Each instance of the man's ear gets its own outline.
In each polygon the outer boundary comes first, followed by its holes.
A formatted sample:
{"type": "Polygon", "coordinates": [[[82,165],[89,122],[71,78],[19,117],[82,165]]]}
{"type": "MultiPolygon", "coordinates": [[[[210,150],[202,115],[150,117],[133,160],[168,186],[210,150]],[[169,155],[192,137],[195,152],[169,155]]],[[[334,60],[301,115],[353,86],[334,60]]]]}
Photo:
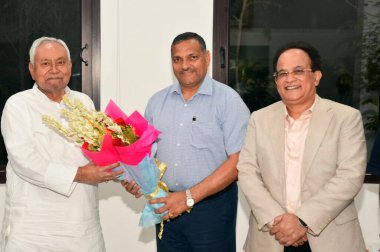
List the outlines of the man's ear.
{"type": "Polygon", "coordinates": [[[206,52],[206,56],[207,66],[209,66],[210,62],[210,52],[208,49],[206,52]]]}
{"type": "Polygon", "coordinates": [[[33,80],[35,80],[34,73],[34,68],[33,64],[29,62],[29,65],[28,66],[30,74],[33,80]]]}
{"type": "Polygon", "coordinates": [[[322,77],[322,72],[320,71],[315,71],[315,86],[318,86],[322,77]]]}

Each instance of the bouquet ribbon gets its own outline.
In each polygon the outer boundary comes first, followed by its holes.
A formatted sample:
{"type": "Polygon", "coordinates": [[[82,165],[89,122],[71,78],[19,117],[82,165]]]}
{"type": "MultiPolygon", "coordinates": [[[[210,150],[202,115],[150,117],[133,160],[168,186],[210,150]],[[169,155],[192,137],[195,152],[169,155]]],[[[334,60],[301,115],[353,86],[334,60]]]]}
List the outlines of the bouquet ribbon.
{"type": "Polygon", "coordinates": [[[167,168],[166,164],[160,162],[156,160],[156,165],[160,172],[159,176],[159,180],[156,188],[154,192],[150,194],[145,195],[145,198],[149,200],[154,199],[157,195],[159,191],[159,189],[161,189],[166,192],[169,192],[169,189],[167,185],[162,181],[161,180],[163,175],[167,168]]]}
{"type": "MultiPolygon", "coordinates": [[[[162,177],[166,169],[166,165],[155,160],[148,155],[136,166],[132,166],[124,164],[124,167],[132,179],[135,180],[140,187],[142,192],[146,199],[150,200],[151,199],[165,197],[168,195],[168,188],[165,183],[160,180],[162,177]]],[[[160,223],[162,223],[162,217],[167,214],[167,211],[163,213],[159,214],[155,213],[155,210],[162,207],[164,205],[162,203],[152,204],[147,203],[144,208],[144,209],[140,218],[139,225],[144,228],[160,223]]]]}

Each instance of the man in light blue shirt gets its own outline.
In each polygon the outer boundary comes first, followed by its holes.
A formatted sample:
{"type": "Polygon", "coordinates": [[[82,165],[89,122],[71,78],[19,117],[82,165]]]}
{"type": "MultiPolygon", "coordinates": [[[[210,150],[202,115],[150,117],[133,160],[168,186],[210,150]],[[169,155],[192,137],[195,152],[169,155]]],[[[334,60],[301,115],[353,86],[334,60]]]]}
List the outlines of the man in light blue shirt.
{"type": "Polygon", "coordinates": [[[179,251],[183,252],[224,251],[229,252],[236,251],[235,233],[236,225],[237,197],[237,165],[239,153],[242,146],[249,117],[249,111],[239,95],[231,88],[206,76],[210,60],[210,54],[202,37],[195,33],[188,32],[179,35],[174,39],[171,48],[171,53],[173,70],[178,82],[158,92],[150,99],[146,111],[145,116],[149,122],[162,132],[157,141],[158,146],[157,159],[167,164],[167,169],[162,180],[169,186],[171,192],[168,197],[151,200],[150,203],[164,203],[164,206],[155,212],[159,213],[168,212],[163,218],[172,220],[165,224],[164,234],[161,240],[157,239],[157,246],[158,252],[179,251]]]}

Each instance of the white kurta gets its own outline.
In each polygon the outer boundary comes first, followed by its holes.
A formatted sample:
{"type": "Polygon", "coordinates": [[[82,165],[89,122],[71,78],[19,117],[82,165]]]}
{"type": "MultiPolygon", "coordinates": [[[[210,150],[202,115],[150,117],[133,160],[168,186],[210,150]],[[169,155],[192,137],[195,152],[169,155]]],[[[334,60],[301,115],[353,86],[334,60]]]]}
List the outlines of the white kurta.
{"type": "MultiPolygon", "coordinates": [[[[4,139],[8,155],[5,208],[0,251],[29,251],[52,251],[56,252],[83,251],[99,252],[105,249],[99,218],[97,186],[73,182],[78,167],[89,163],[78,146],[56,133],[42,122],[42,115],[49,115],[62,121],[59,112],[64,106],[50,100],[34,85],[33,89],[27,90],[16,94],[9,98],[4,109],[1,122],[1,129],[4,139]]],[[[87,107],[94,107],[91,99],[86,95],[66,88],[66,93],[71,99],[78,98],[82,100],[87,107]]]]}

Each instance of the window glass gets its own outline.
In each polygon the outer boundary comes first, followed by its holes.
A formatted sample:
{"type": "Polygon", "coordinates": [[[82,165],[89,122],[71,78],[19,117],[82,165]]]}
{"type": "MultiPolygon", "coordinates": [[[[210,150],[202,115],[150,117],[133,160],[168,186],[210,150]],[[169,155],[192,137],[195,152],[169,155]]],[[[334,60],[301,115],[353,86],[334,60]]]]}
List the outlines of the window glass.
{"type": "Polygon", "coordinates": [[[301,40],[309,42],[318,49],[323,59],[323,77],[317,92],[321,97],[331,99],[359,109],[363,116],[368,146],[371,151],[372,142],[379,123],[380,56],[380,0],[366,0],[350,1],[340,0],[334,1],[324,0],[314,1],[292,0],[271,0],[267,1],[249,0],[230,0],[229,30],[230,34],[228,83],[236,89],[241,95],[251,111],[256,110],[279,100],[273,79],[272,58],[277,48],[287,42],[301,40]]]}
{"type": "MultiPolygon", "coordinates": [[[[6,100],[13,94],[20,91],[31,88],[33,83],[28,70],[29,55],[28,51],[33,41],[42,36],[49,36],[63,39],[67,44],[70,50],[73,63],[72,76],[69,86],[75,90],[81,90],[81,64],[79,56],[81,48],[81,1],[73,0],[32,0],[28,1],[20,0],[2,0],[0,4],[0,65],[0,113],[2,113],[6,100]]],[[[0,137],[0,178],[4,178],[3,173],[7,160],[7,156],[2,137],[0,137]]]]}

